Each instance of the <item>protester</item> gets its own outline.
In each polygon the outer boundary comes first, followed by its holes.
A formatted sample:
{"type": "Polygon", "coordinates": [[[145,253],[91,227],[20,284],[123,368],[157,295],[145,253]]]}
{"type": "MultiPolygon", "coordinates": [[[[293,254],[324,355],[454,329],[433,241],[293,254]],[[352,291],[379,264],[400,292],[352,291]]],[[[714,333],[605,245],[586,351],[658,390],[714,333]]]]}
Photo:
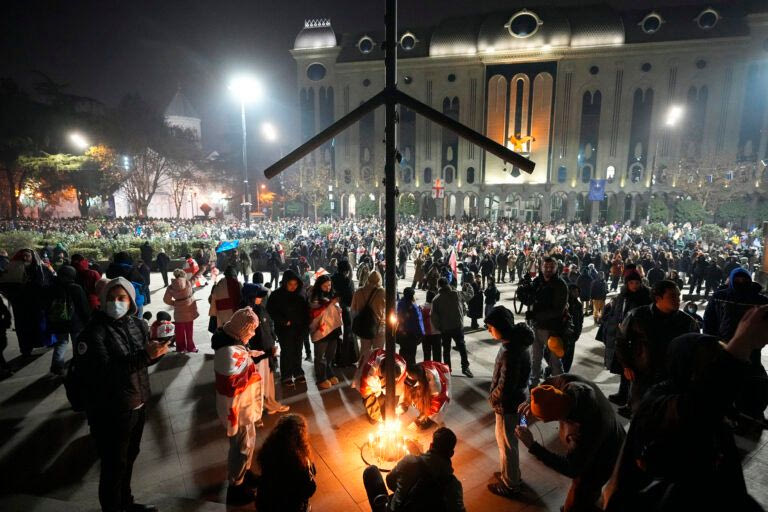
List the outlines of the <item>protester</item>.
{"type": "Polygon", "coordinates": [[[425,333],[422,341],[423,361],[442,361],[441,354],[442,341],[440,332],[434,326],[431,320],[432,302],[436,293],[429,291],[426,294],[426,299],[425,303],[421,305],[421,311],[425,333]]]}
{"type": "Polygon", "coordinates": [[[519,422],[518,407],[527,400],[528,386],[531,363],[529,347],[533,344],[534,336],[530,327],[524,323],[515,324],[513,313],[503,306],[496,306],[484,320],[493,339],[501,343],[494,366],[489,395],[489,402],[495,414],[495,435],[499,452],[500,470],[497,482],[488,485],[488,489],[493,493],[502,497],[513,498],[518,496],[521,489],[521,476],[517,438],[514,433],[519,422]]]}
{"type": "Polygon", "coordinates": [[[170,259],[166,253],[164,249],[161,248],[158,253],[156,257],[156,265],[160,274],[163,280],[164,287],[168,287],[168,267],[170,263],[170,259]]]}
{"type": "MultiPolygon", "coordinates": [[[[532,322],[534,328],[535,338],[532,349],[532,360],[530,382],[530,387],[535,387],[541,379],[542,369],[541,364],[549,338],[553,336],[562,338],[565,333],[566,325],[564,319],[566,315],[568,296],[567,284],[556,274],[557,262],[553,257],[545,257],[542,263],[542,274],[533,280],[534,300],[532,307],[526,314],[526,318],[532,322]]],[[[551,350],[547,359],[552,376],[562,373],[562,364],[560,360],[551,350]]]]}
{"type": "Polygon", "coordinates": [[[421,510],[444,510],[448,512],[464,512],[463,493],[461,482],[454,476],[451,462],[457,441],[455,434],[448,428],[442,427],[435,431],[428,451],[424,455],[418,451],[405,456],[386,477],[386,486],[379,469],[375,466],[369,466],[364,470],[363,479],[370,506],[373,512],[401,512],[421,510]],[[394,492],[390,496],[387,487],[394,492]]]}
{"type": "Polygon", "coordinates": [[[167,345],[150,340],[147,324],[136,315],[135,289],[131,282],[121,276],[108,281],[100,291],[100,302],[104,310],[96,312],[78,338],[75,356],[78,379],[85,394],[85,410],[101,463],[99,486],[99,502],[104,512],[156,510],[153,506],[135,503],[131,489],[131,480],[134,461],[138,455],[146,416],[146,405],[151,397],[150,383],[147,367],[157,362],[168,350],[167,345]]]}
{"type": "MultiPolygon", "coordinates": [[[[653,300],[649,289],[642,284],[642,279],[635,271],[627,275],[620,292],[606,308],[603,312],[603,322],[601,326],[602,333],[598,333],[597,339],[605,344],[604,360],[605,366],[611,373],[620,375],[620,383],[618,391],[608,397],[610,401],[622,407],[626,406],[629,398],[630,382],[624,374],[624,370],[616,353],[616,342],[620,326],[631,310],[638,307],[651,304],[653,300]]],[[[629,414],[629,408],[622,410],[625,415],[629,414]]]]}
{"type": "Polygon", "coordinates": [[[236,311],[225,324],[214,333],[210,344],[215,352],[214,363],[216,394],[216,407],[219,418],[226,430],[226,434],[229,440],[229,448],[227,464],[229,486],[227,493],[227,503],[233,505],[243,505],[253,501],[255,482],[250,471],[255,449],[256,437],[256,422],[261,419],[263,405],[261,388],[262,382],[252,358],[260,356],[262,352],[248,349],[247,344],[254,334],[259,322],[258,318],[250,308],[244,308],[236,311]]]}
{"type": "Polygon", "coordinates": [[[333,366],[337,346],[341,339],[343,322],[338,297],[333,294],[332,284],[330,276],[326,274],[319,277],[310,291],[309,298],[309,316],[310,320],[309,331],[314,347],[315,356],[314,361],[315,381],[319,389],[327,389],[338,384],[339,380],[334,373],[333,366]]]}
{"type": "MultiPolygon", "coordinates": [[[[481,284],[493,279],[491,275],[483,276],[482,281],[480,276],[470,272],[468,284],[471,286],[472,296],[467,301],[467,315],[471,320],[470,329],[479,329],[478,320],[484,316],[483,301],[483,285],[481,284]]],[[[466,287],[466,282],[464,286],[466,287]]]]}
{"type": "Polygon", "coordinates": [[[257,461],[261,470],[257,485],[257,509],[261,512],[310,512],[309,500],[318,487],[315,481],[316,469],[312,459],[307,422],[301,415],[289,414],[280,418],[275,426],[265,440],[257,456],[257,461]]]}
{"type": "Polygon", "coordinates": [[[497,287],[493,278],[492,277],[488,279],[488,283],[487,287],[483,293],[485,300],[485,305],[484,316],[488,316],[497,303],[500,299],[500,293],[497,287]]]}
{"type": "Polygon", "coordinates": [[[288,387],[307,383],[301,365],[301,352],[304,339],[308,336],[309,320],[309,304],[302,292],[303,283],[297,274],[289,269],[284,272],[280,287],[271,294],[267,303],[267,310],[275,325],[275,330],[281,350],[280,367],[282,383],[288,387]]]}
{"type": "Polygon", "coordinates": [[[742,457],[734,440],[733,430],[724,422],[725,417],[741,390],[749,373],[751,354],[762,349],[768,339],[765,334],[768,330],[768,306],[760,306],[747,311],[726,343],[720,337],[697,333],[680,336],[670,343],[666,359],[667,367],[666,380],[648,392],[639,405],[630,427],[620,460],[605,494],[605,511],[610,512],[638,512],[650,510],[737,510],[747,512],[764,510],[747,492],[741,461],[742,457]]]}
{"type": "Polygon", "coordinates": [[[591,282],[589,295],[591,299],[591,304],[593,317],[595,324],[601,324],[603,317],[603,311],[608,291],[606,281],[605,283],[603,272],[597,272],[597,277],[591,282]]]}
{"type": "Polygon", "coordinates": [[[404,289],[401,299],[396,305],[397,325],[397,342],[400,348],[399,353],[404,359],[408,367],[413,367],[416,363],[416,353],[418,348],[425,333],[425,329],[421,309],[415,302],[415,289],[408,287],[404,289]]]}
{"type": "Polygon", "coordinates": [[[51,286],[44,288],[44,296],[47,324],[47,328],[54,334],[56,341],[53,347],[53,352],[50,370],[53,375],[63,376],[65,371],[67,346],[70,338],[75,341],[90,319],[91,314],[88,300],[84,291],[75,281],[76,277],[76,269],[68,265],[61,266],[55,279],[51,286]]]}
{"type": "Polygon", "coordinates": [[[187,280],[186,273],[181,269],[176,269],[173,274],[174,278],[170,286],[166,288],[163,299],[164,303],[173,307],[176,333],[175,339],[176,343],[176,352],[181,353],[189,352],[197,354],[198,350],[193,339],[194,321],[199,315],[197,308],[197,303],[194,297],[194,290],[192,284],[187,280]]]}
{"type": "Polygon", "coordinates": [[[451,287],[446,279],[441,277],[438,282],[439,290],[432,303],[432,312],[431,317],[432,325],[441,333],[443,362],[451,369],[451,339],[455,342],[460,355],[462,372],[465,376],[472,378],[464,337],[463,330],[463,318],[462,295],[451,287]]]}
{"type": "Polygon", "coordinates": [[[631,382],[630,395],[630,403],[634,412],[643,396],[650,387],[664,380],[666,371],[665,362],[665,355],[670,341],[680,335],[699,331],[695,320],[680,310],[680,291],[673,282],[664,280],[657,283],[652,290],[654,304],[639,307],[629,312],[619,328],[616,340],[616,352],[623,367],[625,377],[631,382]]]}
{"type": "Polygon", "coordinates": [[[369,337],[360,336],[360,352],[357,364],[357,369],[353,378],[352,387],[355,387],[360,380],[363,366],[369,358],[371,351],[383,348],[385,340],[385,292],[381,284],[381,275],[375,271],[368,275],[365,285],[355,291],[350,308],[352,317],[357,321],[362,321],[370,332],[369,337]],[[363,315],[360,319],[356,318],[363,315]]]}
{"type": "Polygon", "coordinates": [[[95,311],[99,306],[98,294],[96,291],[96,282],[101,279],[101,274],[90,268],[88,260],[79,254],[74,254],[71,259],[71,265],[75,268],[77,273],[75,282],[81,286],[87,296],[90,309],[95,311]]]}
{"type": "Polygon", "coordinates": [[[337,348],[336,353],[335,365],[339,367],[349,367],[354,365],[358,358],[358,350],[356,341],[351,328],[352,323],[350,310],[355,290],[355,286],[351,278],[351,267],[348,260],[344,259],[338,262],[336,271],[331,278],[333,290],[334,294],[339,298],[339,305],[341,309],[343,325],[343,334],[341,342],[337,348]]]}
{"type": "Polygon", "coordinates": [[[568,286],[569,293],[568,300],[568,308],[569,326],[565,334],[565,354],[562,359],[563,369],[565,373],[569,373],[572,366],[575,350],[576,343],[581,335],[583,327],[584,314],[583,305],[579,299],[580,293],[579,286],[572,284],[568,286]]]}
{"type": "Polygon", "coordinates": [[[530,401],[520,405],[518,412],[526,417],[528,426],[516,426],[515,434],[533,456],[550,468],[573,480],[561,511],[565,512],[596,511],[603,485],[609,480],[625,439],[625,431],[617,419],[609,402],[594,382],[572,374],[563,374],[546,379],[543,384],[532,389],[530,401]],[[559,437],[566,455],[556,453],[536,442],[529,427],[536,421],[559,421],[559,437]]]}
{"type": "MultiPolygon", "coordinates": [[[[237,272],[234,266],[227,266],[224,272],[224,278],[218,281],[211,290],[211,294],[208,299],[210,304],[209,311],[209,317],[215,317],[215,327],[220,328],[231,318],[240,303],[242,285],[237,278],[237,272]]],[[[187,281],[194,286],[194,274],[184,270],[187,281]]]]}

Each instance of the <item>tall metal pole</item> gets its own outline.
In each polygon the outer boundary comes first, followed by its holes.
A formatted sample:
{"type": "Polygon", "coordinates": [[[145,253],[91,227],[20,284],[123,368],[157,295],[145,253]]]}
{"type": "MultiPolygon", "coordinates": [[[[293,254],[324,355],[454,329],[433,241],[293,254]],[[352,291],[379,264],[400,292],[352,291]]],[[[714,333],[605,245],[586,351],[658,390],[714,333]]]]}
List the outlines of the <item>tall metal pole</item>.
{"type": "Polygon", "coordinates": [[[395,314],[396,279],[395,272],[395,235],[396,225],[395,184],[396,122],[397,52],[397,0],[386,0],[385,25],[385,91],[386,97],[385,110],[385,225],[385,250],[386,266],[385,273],[386,307],[385,367],[386,383],[385,416],[387,420],[395,419],[396,398],[395,379],[395,332],[392,320],[395,314]]]}
{"type": "Polygon", "coordinates": [[[243,192],[242,213],[247,227],[250,227],[250,210],[249,187],[248,173],[247,154],[247,134],[246,127],[245,102],[241,100],[241,116],[243,140],[242,143],[244,188],[243,192]]]}

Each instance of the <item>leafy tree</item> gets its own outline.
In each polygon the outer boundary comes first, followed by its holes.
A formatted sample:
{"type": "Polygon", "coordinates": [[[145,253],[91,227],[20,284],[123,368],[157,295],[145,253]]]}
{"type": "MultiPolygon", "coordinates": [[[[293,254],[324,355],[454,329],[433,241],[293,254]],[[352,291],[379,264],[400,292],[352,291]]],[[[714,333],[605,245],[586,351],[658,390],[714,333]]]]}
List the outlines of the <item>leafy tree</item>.
{"type": "Polygon", "coordinates": [[[704,224],[700,229],[700,237],[708,246],[712,246],[714,244],[718,244],[723,242],[725,238],[724,232],[722,228],[715,224],[704,224]]]}
{"type": "Polygon", "coordinates": [[[667,235],[668,229],[666,225],[657,221],[656,223],[651,223],[647,225],[643,228],[644,235],[656,240],[657,240],[667,235]]]}
{"type": "Polygon", "coordinates": [[[650,222],[667,222],[669,217],[669,209],[666,204],[664,200],[660,198],[653,198],[650,202],[649,207],[650,211],[649,218],[650,222]]]}
{"type": "Polygon", "coordinates": [[[408,194],[401,198],[399,205],[399,212],[403,215],[418,215],[418,205],[416,200],[414,196],[408,194]]]}
{"type": "Polygon", "coordinates": [[[376,216],[379,214],[379,210],[378,205],[376,201],[371,199],[368,195],[362,195],[360,199],[356,202],[356,215],[360,217],[371,216],[376,216]]]}
{"type": "Polygon", "coordinates": [[[746,220],[753,212],[753,205],[751,201],[743,197],[731,201],[722,203],[717,210],[715,218],[720,222],[730,222],[742,226],[746,224],[746,220]]]}
{"type": "Polygon", "coordinates": [[[700,202],[693,200],[680,200],[675,204],[674,217],[675,222],[682,223],[691,222],[689,223],[696,224],[702,222],[710,218],[710,215],[706,211],[700,202]]]}

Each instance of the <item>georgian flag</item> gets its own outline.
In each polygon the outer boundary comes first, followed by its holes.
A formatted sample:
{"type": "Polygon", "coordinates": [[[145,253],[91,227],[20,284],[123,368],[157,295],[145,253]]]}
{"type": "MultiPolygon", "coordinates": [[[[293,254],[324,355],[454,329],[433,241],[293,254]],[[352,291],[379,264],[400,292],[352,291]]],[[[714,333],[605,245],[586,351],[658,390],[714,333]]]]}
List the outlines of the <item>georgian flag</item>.
{"type": "Polygon", "coordinates": [[[214,360],[215,384],[217,395],[216,406],[219,417],[226,427],[228,436],[236,435],[238,426],[253,423],[261,418],[263,404],[261,378],[247,348],[243,345],[224,346],[216,350],[214,360]]]}

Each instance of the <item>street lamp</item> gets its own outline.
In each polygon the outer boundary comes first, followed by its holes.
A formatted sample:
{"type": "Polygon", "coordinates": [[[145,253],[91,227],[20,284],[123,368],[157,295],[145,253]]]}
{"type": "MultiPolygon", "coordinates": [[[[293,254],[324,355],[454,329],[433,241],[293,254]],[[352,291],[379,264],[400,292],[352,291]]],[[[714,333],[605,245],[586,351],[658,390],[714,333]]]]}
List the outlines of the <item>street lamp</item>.
{"type": "Polygon", "coordinates": [[[72,132],[69,136],[70,142],[78,149],[82,151],[86,150],[89,146],[89,143],[85,137],[80,133],[76,132],[72,132]]]}
{"type": "Polygon", "coordinates": [[[270,142],[275,142],[278,137],[278,133],[276,127],[272,123],[268,122],[264,122],[262,125],[262,133],[265,139],[270,142]]]}
{"type": "Polygon", "coordinates": [[[260,203],[260,197],[261,191],[266,189],[266,185],[265,184],[261,184],[257,189],[257,212],[261,214],[260,203]]]}
{"type": "Polygon", "coordinates": [[[228,88],[241,104],[241,117],[243,141],[242,143],[244,188],[242,205],[243,215],[247,227],[250,227],[250,212],[249,187],[247,157],[247,136],[245,110],[246,103],[252,103],[260,99],[263,92],[260,83],[250,76],[246,75],[240,75],[233,78],[228,88]]]}
{"type": "Polygon", "coordinates": [[[678,105],[671,105],[668,109],[666,113],[663,130],[663,136],[657,138],[653,157],[652,166],[649,182],[648,181],[649,193],[648,204],[646,216],[646,223],[650,223],[650,206],[652,198],[652,192],[656,174],[657,158],[659,149],[659,145],[664,136],[668,136],[671,129],[675,127],[682,118],[684,114],[684,109],[678,105]]]}

